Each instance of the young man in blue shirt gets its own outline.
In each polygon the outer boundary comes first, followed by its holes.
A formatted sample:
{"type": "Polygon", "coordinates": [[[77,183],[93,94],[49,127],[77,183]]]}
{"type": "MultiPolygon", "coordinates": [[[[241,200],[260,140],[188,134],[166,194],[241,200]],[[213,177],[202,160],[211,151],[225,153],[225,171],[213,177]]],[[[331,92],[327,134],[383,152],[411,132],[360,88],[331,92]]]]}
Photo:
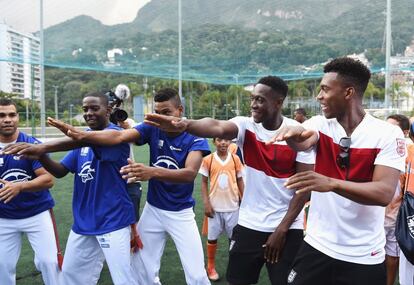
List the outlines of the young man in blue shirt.
{"type": "MultiPolygon", "coordinates": [[[[103,257],[105,258],[114,284],[121,285],[135,284],[135,280],[132,274],[130,247],[130,225],[135,223],[134,207],[128,195],[126,181],[121,176],[119,172],[122,166],[126,165],[130,150],[129,145],[125,143],[115,144],[110,147],[88,146],[84,143],[67,138],[63,138],[40,145],[17,144],[17,146],[25,147],[32,150],[32,154],[25,157],[32,158],[38,157],[43,166],[56,177],[60,178],[71,172],[75,174],[74,179],[73,210],[74,223],[68,239],[62,273],[64,285],[94,284],[101,269],[103,257]],[[61,151],[72,149],[59,163],[52,160],[45,154],[49,152],[61,151]]],[[[108,97],[101,93],[89,93],[83,98],[82,108],[84,112],[84,118],[91,130],[100,130],[109,129],[119,133],[121,128],[109,122],[111,108],[108,104],[108,97]]]]}
{"type": "MultiPolygon", "coordinates": [[[[38,161],[27,160],[13,155],[0,155],[0,261],[0,284],[5,285],[16,284],[16,265],[20,254],[22,233],[26,234],[35,254],[35,264],[37,269],[42,272],[43,283],[53,285],[58,284],[59,272],[57,258],[57,249],[53,224],[49,210],[55,205],[48,189],[53,186],[53,178],[42,166],[38,161]]],[[[11,100],[2,98],[0,102],[0,149],[9,143],[20,142],[39,143],[39,141],[18,130],[19,118],[15,103],[11,100]]]]}
{"type": "MultiPolygon", "coordinates": [[[[210,284],[204,266],[204,256],[200,237],[194,217],[193,207],[195,203],[192,194],[196,177],[202,161],[202,157],[210,152],[206,139],[197,137],[184,132],[164,132],[154,127],[144,124],[140,124],[134,128],[121,131],[81,132],[66,124],[53,120],[48,121],[76,140],[86,143],[105,145],[111,145],[129,142],[134,142],[139,145],[150,144],[150,166],[130,161],[129,165],[121,169],[125,179],[132,178],[142,181],[149,181],[147,201],[138,224],[138,229],[144,246],[134,258],[135,271],[139,274],[139,284],[160,284],[158,276],[161,258],[168,235],[171,236],[177,248],[183,266],[187,284],[210,284]]],[[[157,92],[154,98],[154,105],[155,113],[180,117],[184,111],[177,90],[166,88],[157,92]]]]}

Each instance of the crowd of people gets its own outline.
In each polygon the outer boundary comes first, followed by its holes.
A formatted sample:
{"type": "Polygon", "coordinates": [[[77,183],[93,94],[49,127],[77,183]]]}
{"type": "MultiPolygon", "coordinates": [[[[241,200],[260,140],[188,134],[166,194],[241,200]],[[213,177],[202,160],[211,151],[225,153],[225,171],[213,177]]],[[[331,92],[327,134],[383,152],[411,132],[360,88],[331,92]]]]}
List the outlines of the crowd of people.
{"type": "Polygon", "coordinates": [[[414,180],[410,180],[411,162],[414,158],[414,127],[404,115],[390,115],[385,122],[366,113],[362,104],[363,95],[370,79],[370,70],[359,61],[348,58],[337,58],[326,64],[317,97],[323,114],[309,118],[303,108],[296,109],[293,120],[282,115],[283,102],[288,94],[288,87],[285,81],[275,76],[262,77],[255,85],[250,98],[251,115],[222,120],[207,118],[192,120],[183,118],[183,106],[176,90],[167,87],[154,94],[154,113],[146,115],[145,121],[133,126],[117,125],[109,121],[111,107],[105,94],[98,92],[86,94],[81,105],[89,130],[82,131],[60,121],[48,118],[49,124],[61,130],[66,137],[42,143],[18,130],[19,117],[13,100],[0,99],[0,183],[0,257],[9,256],[0,260],[0,284],[15,284],[17,261],[20,255],[21,235],[26,234],[35,253],[35,266],[42,274],[44,284],[97,284],[105,260],[114,284],[162,284],[159,275],[161,260],[167,239],[171,237],[177,249],[187,285],[204,285],[221,278],[214,265],[219,236],[224,233],[228,238],[228,261],[226,279],[230,285],[257,284],[263,265],[267,270],[270,284],[320,285],[355,284],[394,284],[397,274],[401,285],[414,285],[414,267],[406,253],[400,250],[395,231],[398,211],[407,191],[414,194],[414,180]],[[67,243],[63,262],[52,209],[55,205],[48,189],[53,186],[53,177],[61,178],[70,172],[74,174],[72,210],[74,221],[67,243]],[[203,231],[207,236],[206,267],[200,233],[195,220],[193,192],[195,178],[201,173],[201,194],[205,215],[203,231]],[[130,143],[149,146],[149,164],[138,163],[131,159],[130,143]],[[140,181],[148,181],[147,200],[139,217],[140,181]],[[69,151],[60,162],[52,160],[47,153],[69,151]],[[304,205],[310,203],[304,235],[304,205]],[[207,138],[212,138],[216,151],[210,154],[207,138]]]}

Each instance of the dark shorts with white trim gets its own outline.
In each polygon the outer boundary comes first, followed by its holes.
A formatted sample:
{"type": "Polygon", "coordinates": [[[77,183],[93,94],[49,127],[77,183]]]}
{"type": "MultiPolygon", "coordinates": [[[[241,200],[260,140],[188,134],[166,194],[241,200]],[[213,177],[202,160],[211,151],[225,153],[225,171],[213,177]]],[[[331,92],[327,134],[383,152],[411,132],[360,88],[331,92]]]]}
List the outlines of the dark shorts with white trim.
{"type": "Polygon", "coordinates": [[[271,284],[286,284],[287,277],[296,254],[302,244],[303,238],[303,230],[291,229],[287,232],[285,245],[281,256],[278,262],[273,264],[267,263],[264,257],[264,252],[265,248],[263,247],[271,233],[258,231],[247,228],[238,224],[233,230],[232,238],[230,242],[229,261],[227,271],[227,281],[231,284],[235,285],[242,284],[256,284],[259,278],[260,272],[265,263],[271,284]]]}
{"type": "Polygon", "coordinates": [[[386,276],[385,265],[384,263],[372,265],[360,264],[338,260],[328,256],[317,250],[304,241],[302,246],[297,254],[291,270],[288,276],[288,285],[366,285],[370,284],[381,285],[386,285],[386,276]]]}

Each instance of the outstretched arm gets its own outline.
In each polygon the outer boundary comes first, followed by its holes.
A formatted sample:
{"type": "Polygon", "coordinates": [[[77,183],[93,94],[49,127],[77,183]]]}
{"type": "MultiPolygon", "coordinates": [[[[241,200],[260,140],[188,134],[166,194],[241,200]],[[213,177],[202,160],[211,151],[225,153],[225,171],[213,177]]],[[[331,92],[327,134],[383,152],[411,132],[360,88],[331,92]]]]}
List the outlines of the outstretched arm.
{"type": "Polygon", "coordinates": [[[121,143],[133,143],[139,140],[140,136],[139,132],[135,129],[126,129],[121,131],[115,130],[89,131],[82,131],[77,129],[70,125],[58,120],[52,118],[48,118],[48,123],[53,126],[57,128],[66,135],[75,141],[85,144],[91,144],[108,146],[115,145],[121,143]]]}
{"type": "Polygon", "coordinates": [[[148,124],[159,128],[162,130],[169,132],[181,132],[186,131],[194,135],[201,137],[209,138],[218,137],[225,139],[232,139],[236,138],[238,133],[238,129],[236,124],[230,121],[218,120],[210,118],[205,118],[198,120],[192,120],[179,118],[175,117],[156,114],[146,114],[144,122],[148,124]]]}
{"type": "Polygon", "coordinates": [[[10,201],[20,193],[23,192],[34,192],[39,191],[53,187],[53,177],[43,168],[39,168],[34,171],[37,177],[29,181],[13,182],[8,181],[0,179],[0,183],[4,184],[0,191],[0,201],[7,203],[10,201]]]}
{"type": "Polygon", "coordinates": [[[296,151],[303,151],[307,150],[312,147],[316,144],[318,140],[318,136],[316,132],[311,130],[307,130],[301,126],[288,126],[281,128],[278,132],[270,141],[266,142],[266,144],[272,144],[279,141],[285,141],[290,147],[296,151]]]}
{"type": "Polygon", "coordinates": [[[24,142],[7,145],[2,151],[2,153],[7,154],[15,154],[20,155],[25,158],[35,160],[39,159],[44,154],[52,152],[65,151],[81,147],[88,145],[79,141],[75,141],[70,138],[62,138],[53,140],[40,144],[36,144],[24,143],[24,142]]]}
{"type": "Polygon", "coordinates": [[[342,180],[328,177],[317,173],[313,171],[298,173],[289,178],[286,184],[286,188],[297,190],[298,193],[314,191],[321,192],[327,192],[331,191],[360,204],[368,205],[387,206],[392,199],[399,179],[400,173],[397,169],[381,165],[376,165],[374,169],[373,177],[371,182],[355,182],[342,180]]]}
{"type": "Polygon", "coordinates": [[[177,183],[190,183],[194,181],[196,177],[202,161],[202,151],[191,151],[188,155],[186,160],[185,167],[180,169],[170,169],[158,167],[147,166],[141,163],[136,163],[129,159],[128,160],[129,164],[121,168],[121,173],[125,179],[133,178],[138,181],[146,181],[150,179],[155,179],[168,182],[177,183]]]}

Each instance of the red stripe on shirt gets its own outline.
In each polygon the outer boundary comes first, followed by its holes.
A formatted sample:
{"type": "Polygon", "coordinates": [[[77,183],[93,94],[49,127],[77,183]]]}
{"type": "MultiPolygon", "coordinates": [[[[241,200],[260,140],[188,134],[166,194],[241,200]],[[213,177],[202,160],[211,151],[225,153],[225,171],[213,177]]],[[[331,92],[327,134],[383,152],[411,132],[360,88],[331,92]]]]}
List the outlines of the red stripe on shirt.
{"type": "Polygon", "coordinates": [[[293,175],[296,171],[296,157],[297,153],[288,146],[279,144],[265,145],[265,143],[257,140],[256,135],[252,132],[246,129],[245,135],[245,139],[243,147],[243,154],[246,165],[260,171],[262,171],[268,176],[279,178],[287,178],[293,175]]]}
{"type": "MultiPolygon", "coordinates": [[[[336,158],[341,151],[339,145],[333,142],[332,138],[320,132],[319,133],[319,139],[318,143],[315,167],[315,171],[326,176],[344,180],[346,179],[346,169],[338,166],[336,162],[336,158]]],[[[351,148],[349,151],[350,165],[348,177],[348,180],[358,182],[365,182],[372,181],[373,173],[375,167],[374,162],[380,150],[379,148],[351,148]]]]}

